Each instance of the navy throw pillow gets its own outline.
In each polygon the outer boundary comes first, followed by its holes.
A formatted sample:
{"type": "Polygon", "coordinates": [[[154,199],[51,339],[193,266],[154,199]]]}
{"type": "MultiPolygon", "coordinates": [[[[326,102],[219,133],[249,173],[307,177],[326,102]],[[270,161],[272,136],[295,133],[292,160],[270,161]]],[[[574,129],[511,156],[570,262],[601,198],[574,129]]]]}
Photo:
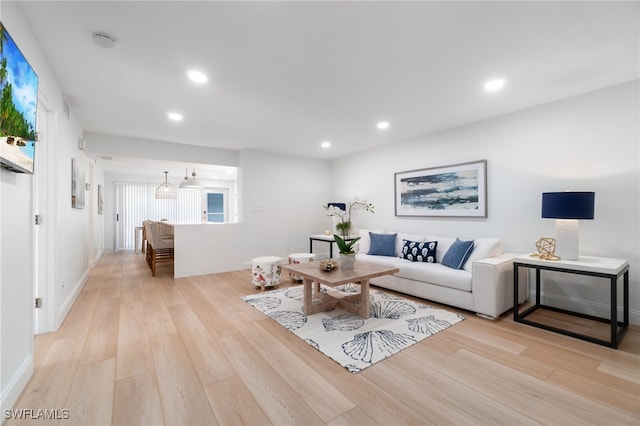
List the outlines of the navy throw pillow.
{"type": "Polygon", "coordinates": [[[442,264],[451,268],[456,269],[462,269],[465,263],[471,254],[473,250],[474,246],[474,241],[462,241],[456,238],[456,240],[445,254],[442,260],[442,264]]]}
{"type": "Polygon", "coordinates": [[[436,263],[436,255],[437,241],[425,242],[416,242],[407,240],[403,240],[402,258],[405,259],[416,262],[436,263]]]}
{"type": "Polygon", "coordinates": [[[392,257],[396,256],[395,250],[395,246],[396,238],[397,234],[376,234],[369,231],[370,239],[370,248],[368,252],[369,255],[392,256],[392,257]]]}

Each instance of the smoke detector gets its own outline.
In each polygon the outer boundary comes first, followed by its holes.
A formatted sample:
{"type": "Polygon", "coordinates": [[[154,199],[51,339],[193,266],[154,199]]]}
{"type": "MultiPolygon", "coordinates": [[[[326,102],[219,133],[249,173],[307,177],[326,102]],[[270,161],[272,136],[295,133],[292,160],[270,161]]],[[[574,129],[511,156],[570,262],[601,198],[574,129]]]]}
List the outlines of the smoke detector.
{"type": "Polygon", "coordinates": [[[106,33],[102,32],[94,32],[92,36],[94,43],[103,48],[113,48],[115,45],[115,39],[110,35],[106,33]]]}

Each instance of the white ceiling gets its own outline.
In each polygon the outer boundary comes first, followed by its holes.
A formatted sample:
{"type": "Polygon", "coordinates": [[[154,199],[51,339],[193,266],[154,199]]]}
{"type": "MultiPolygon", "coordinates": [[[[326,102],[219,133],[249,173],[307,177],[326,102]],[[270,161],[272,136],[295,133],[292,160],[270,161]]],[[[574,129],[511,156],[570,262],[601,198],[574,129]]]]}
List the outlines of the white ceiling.
{"type": "Polygon", "coordinates": [[[348,155],[383,144],[427,134],[639,78],[639,2],[220,2],[144,1],[140,2],[88,1],[20,1],[20,9],[59,82],[66,99],[86,131],[229,149],[253,149],[328,159],[348,155]],[[103,49],[91,41],[94,30],[110,33],[117,42],[115,49],[103,49]],[[196,86],[185,78],[188,68],[198,68],[210,76],[205,86],[196,86]],[[505,89],[495,94],[483,91],[483,83],[496,76],[508,79],[505,89]],[[165,113],[174,110],[185,115],[181,123],[168,122],[165,113]],[[387,119],[392,126],[384,132],[375,128],[376,121],[387,119]],[[324,139],[333,143],[329,151],[319,147],[324,139]]]}

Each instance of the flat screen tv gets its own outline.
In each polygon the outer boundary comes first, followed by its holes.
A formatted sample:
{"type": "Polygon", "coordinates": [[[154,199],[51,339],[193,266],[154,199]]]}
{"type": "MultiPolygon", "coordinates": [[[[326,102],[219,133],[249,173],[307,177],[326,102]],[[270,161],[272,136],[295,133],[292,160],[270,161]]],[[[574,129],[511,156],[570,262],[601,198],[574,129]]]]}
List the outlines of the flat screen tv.
{"type": "Polygon", "coordinates": [[[0,165],[18,173],[34,173],[34,168],[38,83],[38,77],[17,46],[2,23],[0,23],[0,165]]]}

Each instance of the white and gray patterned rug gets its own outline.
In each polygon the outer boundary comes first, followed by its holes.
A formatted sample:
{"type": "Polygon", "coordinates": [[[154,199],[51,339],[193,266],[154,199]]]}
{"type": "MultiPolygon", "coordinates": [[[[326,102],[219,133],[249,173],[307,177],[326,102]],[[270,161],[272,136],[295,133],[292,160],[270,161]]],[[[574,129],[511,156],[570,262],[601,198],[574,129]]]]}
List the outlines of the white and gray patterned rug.
{"type": "MultiPolygon", "coordinates": [[[[307,316],[303,313],[303,287],[301,285],[243,297],[242,299],[353,373],[356,373],[396,353],[463,320],[463,316],[374,289],[370,290],[371,310],[370,318],[365,320],[340,308],[330,311],[307,316]]],[[[348,294],[359,293],[359,284],[347,284],[333,289],[348,294]]],[[[323,287],[322,292],[331,289],[323,287]]]]}

